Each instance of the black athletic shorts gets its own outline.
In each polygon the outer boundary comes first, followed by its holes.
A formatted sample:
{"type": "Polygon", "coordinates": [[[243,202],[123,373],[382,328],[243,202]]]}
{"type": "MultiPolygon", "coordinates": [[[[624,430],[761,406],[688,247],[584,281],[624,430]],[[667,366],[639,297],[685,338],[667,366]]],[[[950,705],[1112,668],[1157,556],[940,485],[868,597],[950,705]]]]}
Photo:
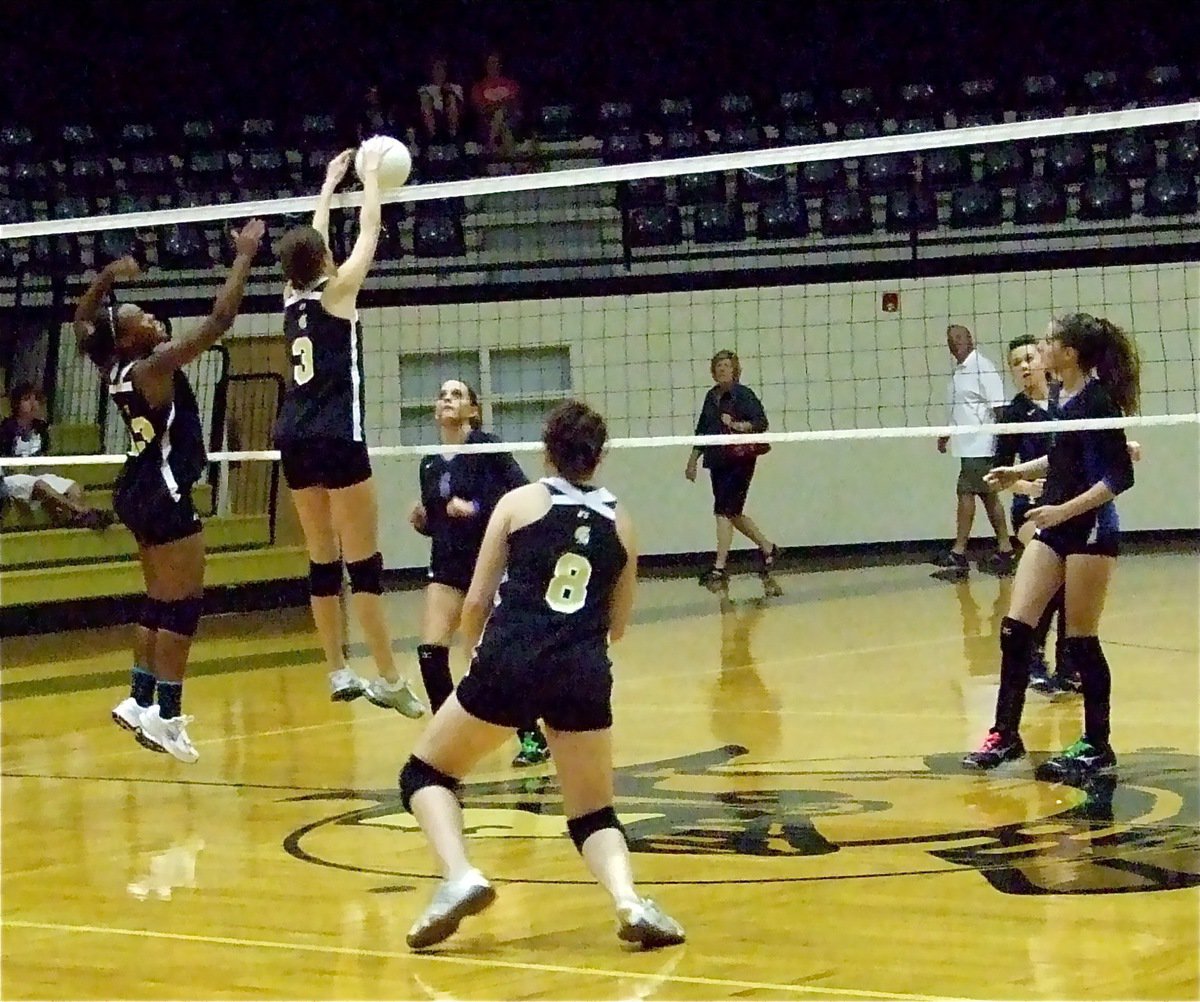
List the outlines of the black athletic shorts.
{"type": "Polygon", "coordinates": [[[556,730],[574,732],[609,729],[612,725],[611,695],[612,689],[611,662],[603,651],[575,651],[560,657],[529,659],[516,647],[498,651],[499,644],[489,645],[485,638],[456,690],[459,703],[472,715],[494,725],[516,729],[528,727],[531,721],[540,719],[556,730]]]}
{"type": "Polygon", "coordinates": [[[431,583],[437,583],[451,587],[465,594],[469,589],[478,553],[441,546],[435,541],[431,549],[431,556],[426,578],[431,583]]]}
{"type": "Polygon", "coordinates": [[[340,489],[356,485],[370,478],[372,471],[366,444],[342,439],[314,437],[310,439],[280,443],[281,459],[285,481],[292,490],[319,487],[330,489],[340,489]]]}
{"type": "Polygon", "coordinates": [[[1012,533],[1016,535],[1026,520],[1028,511],[1035,506],[1035,502],[1028,495],[1014,495],[1011,503],[1012,533]]]}
{"type": "Polygon", "coordinates": [[[744,461],[710,466],[711,483],[714,500],[714,515],[730,518],[739,516],[743,513],[755,467],[755,460],[744,461]]]}
{"type": "Polygon", "coordinates": [[[202,531],[202,524],[192,502],[191,485],[180,487],[178,501],[172,496],[165,483],[143,482],[139,480],[120,477],[115,487],[113,497],[113,510],[141,546],[160,546],[190,537],[202,531]]]}
{"type": "Polygon", "coordinates": [[[1097,525],[1098,520],[1093,513],[1089,512],[1047,529],[1038,530],[1034,537],[1049,547],[1062,559],[1081,554],[1117,557],[1119,552],[1119,531],[1097,525]]]}

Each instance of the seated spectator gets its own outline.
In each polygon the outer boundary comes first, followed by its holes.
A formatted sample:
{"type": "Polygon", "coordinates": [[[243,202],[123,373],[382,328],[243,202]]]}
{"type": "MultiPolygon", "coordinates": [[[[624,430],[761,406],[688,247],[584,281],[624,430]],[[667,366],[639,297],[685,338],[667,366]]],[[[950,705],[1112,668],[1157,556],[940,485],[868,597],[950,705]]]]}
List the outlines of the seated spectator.
{"type": "MultiPolygon", "coordinates": [[[[35,507],[43,504],[54,520],[69,525],[103,530],[114,522],[114,513],[92,508],[84,503],[82,487],[75,481],[50,473],[19,472],[2,475],[0,497],[13,499],[35,507]]],[[[45,399],[40,390],[28,383],[20,383],[10,393],[11,416],[0,423],[0,455],[16,457],[34,457],[48,454],[50,446],[49,428],[45,419],[45,399]]]]}
{"type": "Polygon", "coordinates": [[[446,59],[439,57],[432,60],[430,67],[430,82],[419,88],[418,93],[426,140],[436,143],[456,142],[458,138],[464,100],[463,86],[449,81],[446,59]]]}
{"type": "Polygon", "coordinates": [[[394,117],[384,101],[379,83],[373,83],[365,90],[363,107],[359,114],[357,129],[358,139],[363,140],[375,135],[395,136],[395,126],[394,117]]]}
{"type": "Polygon", "coordinates": [[[503,75],[500,54],[494,51],[486,59],[484,77],[473,86],[471,94],[472,105],[480,117],[482,143],[488,153],[510,157],[514,150],[516,133],[520,124],[520,88],[517,82],[503,75]]]}

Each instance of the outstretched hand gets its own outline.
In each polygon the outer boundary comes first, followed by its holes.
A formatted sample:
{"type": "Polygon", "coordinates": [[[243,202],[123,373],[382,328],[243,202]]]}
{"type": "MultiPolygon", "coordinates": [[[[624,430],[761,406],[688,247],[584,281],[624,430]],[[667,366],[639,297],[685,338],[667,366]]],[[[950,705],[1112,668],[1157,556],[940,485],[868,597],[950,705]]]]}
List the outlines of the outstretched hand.
{"type": "Polygon", "coordinates": [[[127,254],[109,264],[108,269],[113,278],[124,281],[132,279],[141,274],[141,267],[133,256],[127,254]]]}
{"type": "Polygon", "coordinates": [[[233,239],[238,256],[252,256],[256,254],[265,231],[265,225],[260,219],[252,219],[243,226],[241,230],[233,232],[233,239]]]}
{"type": "Polygon", "coordinates": [[[989,470],[983,477],[985,484],[997,490],[1004,490],[1010,488],[1022,478],[1014,467],[1001,466],[989,470]]]}
{"type": "Polygon", "coordinates": [[[326,173],[326,184],[335,187],[343,178],[355,153],[355,149],[351,148],[343,151],[334,157],[327,166],[326,173]]]}
{"type": "Polygon", "coordinates": [[[364,173],[370,173],[378,171],[382,162],[383,153],[379,143],[372,143],[369,139],[362,145],[363,157],[363,161],[362,168],[364,173]]]}

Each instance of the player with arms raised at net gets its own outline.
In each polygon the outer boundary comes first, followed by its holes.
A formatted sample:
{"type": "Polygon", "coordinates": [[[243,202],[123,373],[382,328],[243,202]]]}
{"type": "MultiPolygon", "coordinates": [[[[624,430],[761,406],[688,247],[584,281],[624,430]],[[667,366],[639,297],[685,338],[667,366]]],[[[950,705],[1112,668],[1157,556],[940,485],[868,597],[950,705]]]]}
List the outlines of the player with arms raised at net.
{"type": "Polygon", "coordinates": [[[135,278],[141,269],[131,256],[105,266],[79,302],[73,320],[80,350],[107,376],[110,396],[130,433],[130,453],[116,483],[113,499],[115,513],[135,537],[147,592],[137,623],[130,695],[112,710],[113,721],[136,733],[141,744],[190,764],[199,758],[185,727],[193,718],[182,715],[182,687],[190,648],[202,611],[205,553],[200,521],[191,499],[191,489],[203,472],[207,460],[199,408],[183,367],[214,345],[233,323],[242,299],[249,270],[265,229],[261,222],[253,219],[234,235],[236,258],[210,315],[193,332],[171,339],[162,321],[131,303],[105,305],[117,280],[135,278]]]}

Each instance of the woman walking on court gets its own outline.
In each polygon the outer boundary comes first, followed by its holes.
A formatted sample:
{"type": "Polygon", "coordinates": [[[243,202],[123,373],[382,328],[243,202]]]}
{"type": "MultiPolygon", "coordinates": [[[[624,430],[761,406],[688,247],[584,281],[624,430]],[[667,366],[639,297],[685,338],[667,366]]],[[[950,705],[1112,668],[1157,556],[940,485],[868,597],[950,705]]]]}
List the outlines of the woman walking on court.
{"type": "MultiPolygon", "coordinates": [[[[764,579],[769,578],[778,554],[778,547],[767,539],[755,522],[744,510],[757,459],[768,447],[760,445],[694,447],[685,468],[686,479],[695,482],[700,457],[710,473],[716,523],[716,552],[713,566],[700,576],[700,584],[719,589],[728,583],[726,564],[735,528],[758,546],[759,570],[764,579]]],[[[739,358],[732,350],[721,350],[711,358],[710,369],[715,384],[705,396],[695,430],[696,435],[766,432],[769,422],[756,394],[740,382],[741,368],[739,358]]]]}
{"type": "Polygon", "coordinates": [[[591,483],[608,435],[602,417],[584,404],[568,400],[550,414],[543,433],[548,477],[510,492],[500,501],[489,523],[463,611],[463,643],[473,654],[469,671],[426,728],[400,774],[401,800],[419,823],[441,865],[443,878],[430,904],[408,932],[407,943],[414,949],[428,948],[451,936],[463,918],[488,908],[496,896],[492,884],[468,861],[458,791],[462,778],[526,719],[543,719],[562,791],[568,832],[592,874],[613,898],[620,939],[653,948],[683,942],[681,926],[635,890],[626,838],[613,806],[611,667],[607,646],[622,638],[629,620],[636,580],[636,548],[631,519],[610,492],[591,483]]]}
{"type": "Polygon", "coordinates": [[[347,149],[330,162],[311,226],[296,227],[284,235],[279,250],[284,278],[284,327],[293,369],[274,433],[286,482],[290,488],[310,557],[310,603],[325,657],[333,701],[349,701],[365,694],[373,704],[418,718],[425,710],[397,671],[381,594],[382,557],[378,547],[378,506],[363,426],[362,333],[357,311],[357,297],[373,260],[381,225],[378,151],[370,150],[364,156],[364,199],[359,218],[359,233],[350,254],[340,266],[335,264],[328,243],[330,201],[355,151],[347,149]],[[344,663],[342,642],[345,627],[340,602],[344,560],[352,601],[380,676],[366,683],[344,663]]]}
{"type": "MultiPolygon", "coordinates": [[[[431,537],[431,551],[417,660],[432,713],[436,713],[454,689],[449,663],[449,647],[461,620],[463,605],[491,514],[506,492],[529,483],[524,473],[509,453],[453,453],[425,455],[419,466],[420,498],[409,517],[416,531],[431,537]]],[[[434,412],[442,445],[489,443],[498,441],[496,437],[482,430],[479,401],[475,390],[461,380],[448,380],[441,386],[434,412]]],[[[518,732],[520,747],[513,764],[519,766],[540,764],[550,757],[548,747],[534,720],[518,732]]]]}
{"type": "MultiPolygon", "coordinates": [[[[1003,489],[1022,479],[1046,478],[1040,503],[1026,513],[1026,520],[1036,528],[1019,561],[1009,613],[1001,625],[1001,670],[995,722],[979,750],[964,757],[963,764],[972,769],[991,769],[1026,754],[1019,730],[1037,622],[1059,588],[1064,587],[1067,661],[1080,676],[1084,703],[1084,735],[1068,749],[1040,765],[1034,774],[1041,779],[1079,781],[1114,770],[1117,761],[1110,743],[1110,670],[1097,636],[1098,625],[1119,548],[1119,523],[1114,498],[1134,484],[1133,467],[1123,430],[1055,431],[1049,455],[1020,465],[996,468],[987,475],[990,485],[1003,489]]],[[[1139,356],[1130,335],[1108,321],[1085,314],[1071,314],[1056,323],[1049,344],[1050,362],[1061,380],[1056,419],[1112,418],[1136,413],[1139,393],[1139,356]]]]}
{"type": "Polygon", "coordinates": [[[130,451],[113,492],[114,511],[135,538],[147,590],[135,631],[130,694],[111,711],[114,722],[135,733],[143,746],[193,764],[199,756],[185,728],[193,719],[182,714],[182,689],[190,647],[202,612],[205,553],[200,521],[192,502],[191,489],[203,472],[207,459],[199,408],[183,368],[217,342],[237,316],[249,270],[264,231],[262,222],[253,219],[235,236],[236,258],[210,315],[192,332],[172,339],[161,321],[133,304],[102,306],[117,281],[136,277],[141,269],[130,256],[104,267],[80,301],[73,317],[79,348],[108,378],[109,393],[130,434],[130,451]]]}

